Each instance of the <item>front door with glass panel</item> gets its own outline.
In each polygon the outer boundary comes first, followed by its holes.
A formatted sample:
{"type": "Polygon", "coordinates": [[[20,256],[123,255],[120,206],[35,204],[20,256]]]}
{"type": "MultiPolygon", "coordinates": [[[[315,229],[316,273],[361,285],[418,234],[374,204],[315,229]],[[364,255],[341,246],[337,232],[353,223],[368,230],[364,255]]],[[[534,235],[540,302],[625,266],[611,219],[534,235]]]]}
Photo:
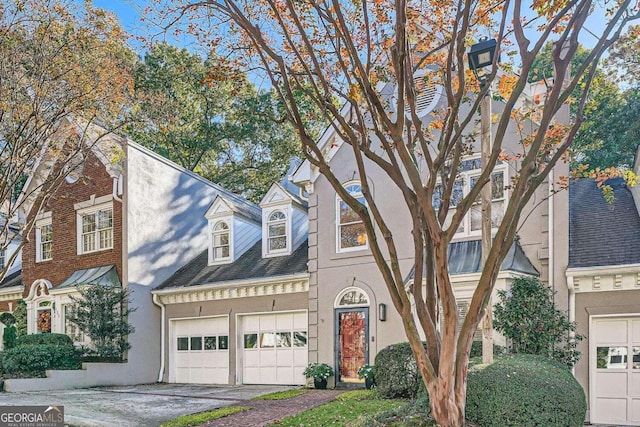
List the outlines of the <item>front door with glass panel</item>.
{"type": "Polygon", "coordinates": [[[360,367],[368,363],[368,308],[354,308],[350,309],[336,309],[336,364],[337,368],[336,370],[337,382],[342,383],[362,383],[364,380],[358,378],[357,372],[360,367]]]}

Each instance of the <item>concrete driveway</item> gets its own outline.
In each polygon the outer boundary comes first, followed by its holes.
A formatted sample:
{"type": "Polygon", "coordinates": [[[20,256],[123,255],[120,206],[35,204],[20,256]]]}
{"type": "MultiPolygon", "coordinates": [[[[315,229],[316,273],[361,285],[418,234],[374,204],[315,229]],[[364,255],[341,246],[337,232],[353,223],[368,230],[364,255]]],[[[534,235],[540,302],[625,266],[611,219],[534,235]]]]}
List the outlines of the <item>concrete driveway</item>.
{"type": "Polygon", "coordinates": [[[55,405],[64,406],[65,422],[71,426],[104,427],[121,426],[144,427],[159,426],[163,421],[180,416],[209,410],[238,403],[266,393],[290,389],[292,387],[280,386],[214,386],[171,384],[151,384],[146,385],[111,387],[40,392],[0,393],[0,405],[55,405]]]}

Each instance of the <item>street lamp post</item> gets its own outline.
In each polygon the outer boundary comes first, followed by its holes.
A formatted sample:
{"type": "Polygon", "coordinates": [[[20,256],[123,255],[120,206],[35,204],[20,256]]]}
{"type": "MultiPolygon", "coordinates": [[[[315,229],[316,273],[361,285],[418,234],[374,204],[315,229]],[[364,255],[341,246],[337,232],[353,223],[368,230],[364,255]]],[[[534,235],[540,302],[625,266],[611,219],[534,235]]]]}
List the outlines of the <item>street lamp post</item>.
{"type": "MultiPolygon", "coordinates": [[[[487,76],[478,72],[483,68],[493,64],[497,48],[497,43],[495,39],[485,39],[472,46],[468,54],[469,65],[481,85],[482,90],[488,85],[487,76]]],[[[492,241],[491,232],[492,227],[491,216],[492,182],[491,177],[489,183],[484,186],[481,192],[481,205],[482,219],[481,223],[482,245],[482,265],[485,265],[492,241]]],[[[484,170],[487,166],[491,151],[492,142],[491,125],[491,91],[489,87],[481,103],[481,166],[484,170]]],[[[492,299],[490,295],[483,322],[482,349],[483,363],[493,363],[493,333],[492,310],[492,299]]]]}

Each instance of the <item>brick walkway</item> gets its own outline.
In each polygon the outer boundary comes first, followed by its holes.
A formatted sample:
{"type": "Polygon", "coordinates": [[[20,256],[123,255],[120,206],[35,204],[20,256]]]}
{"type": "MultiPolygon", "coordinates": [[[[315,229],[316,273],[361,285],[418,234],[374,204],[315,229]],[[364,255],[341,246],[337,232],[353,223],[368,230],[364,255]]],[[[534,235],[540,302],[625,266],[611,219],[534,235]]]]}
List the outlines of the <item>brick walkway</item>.
{"type": "Polygon", "coordinates": [[[343,393],[345,390],[317,390],[313,389],[302,395],[290,399],[280,400],[255,400],[239,401],[232,406],[246,406],[252,409],[212,421],[202,425],[202,427],[252,427],[265,426],[279,420],[299,413],[331,401],[339,394],[343,393]]]}

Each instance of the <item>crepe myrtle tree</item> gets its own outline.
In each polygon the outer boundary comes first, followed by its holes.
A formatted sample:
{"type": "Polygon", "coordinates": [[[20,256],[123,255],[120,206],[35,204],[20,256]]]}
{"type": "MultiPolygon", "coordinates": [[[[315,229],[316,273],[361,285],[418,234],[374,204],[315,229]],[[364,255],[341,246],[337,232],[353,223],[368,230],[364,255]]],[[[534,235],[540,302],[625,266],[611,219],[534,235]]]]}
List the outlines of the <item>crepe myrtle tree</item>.
{"type": "MultiPolygon", "coordinates": [[[[15,241],[19,233],[23,236],[19,246],[26,244],[38,213],[71,171],[80,169],[88,149],[105,135],[119,127],[123,109],[129,104],[133,87],[130,69],[134,56],[126,43],[126,36],[114,16],[92,7],[89,2],[82,6],[70,0],[7,0],[0,5],[0,251],[5,250],[15,241]],[[94,124],[99,122],[103,131],[96,133],[94,124]],[[27,218],[19,217],[24,212],[32,212],[27,218]],[[42,173],[34,174],[40,165],[42,173]],[[21,229],[16,232],[16,219],[21,229]]],[[[19,247],[10,253],[0,269],[1,280],[19,253],[19,247]]]]}
{"type": "Polygon", "coordinates": [[[522,2],[518,0],[395,0],[348,1],[328,0],[210,0],[206,1],[160,0],[149,16],[167,32],[189,31],[191,36],[255,73],[266,76],[285,106],[282,118],[295,127],[306,158],[364,222],[370,250],[402,322],[430,398],[432,415],[441,426],[464,425],[468,358],[474,334],[484,314],[502,262],[514,240],[524,208],[558,162],[563,161],[582,120],[582,111],[590,80],[603,53],[616,40],[626,24],[639,17],[636,2],[622,0],[608,6],[606,22],[585,61],[571,76],[566,71],[585,30],[585,22],[596,5],[588,0],[522,2]],[[516,174],[510,186],[509,198],[463,323],[457,328],[457,305],[448,271],[448,247],[461,223],[490,179],[497,161],[507,161],[516,174]],[[295,95],[300,90],[319,107],[339,141],[351,149],[366,203],[360,204],[342,185],[322,148],[310,135],[295,95]],[[491,86],[498,86],[503,108],[494,116],[493,143],[476,185],[451,207],[455,183],[463,157],[470,154],[479,105],[491,86]],[[414,285],[406,289],[397,251],[401,243],[393,233],[381,205],[385,201],[372,195],[370,177],[374,168],[384,172],[402,197],[411,216],[410,228],[415,269],[414,285]],[[556,73],[540,103],[521,103],[533,63],[546,41],[556,39],[552,57],[556,73]],[[497,54],[485,77],[488,84],[481,87],[465,61],[470,45],[486,34],[495,38],[503,58],[511,58],[511,68],[499,67],[497,54]],[[421,119],[416,102],[422,86],[442,85],[446,106],[421,119]],[[504,145],[508,127],[514,123],[522,131],[517,150],[506,155],[504,145]],[[577,103],[577,113],[568,124],[556,119],[558,112],[571,100],[577,103]],[[431,70],[421,79],[414,79],[418,70],[431,70]],[[576,87],[582,88],[577,99],[569,96],[576,87]],[[434,193],[443,201],[434,207],[434,193]],[[421,343],[420,332],[424,333],[426,348],[421,343]],[[411,315],[414,301],[416,316],[411,315]]]}

